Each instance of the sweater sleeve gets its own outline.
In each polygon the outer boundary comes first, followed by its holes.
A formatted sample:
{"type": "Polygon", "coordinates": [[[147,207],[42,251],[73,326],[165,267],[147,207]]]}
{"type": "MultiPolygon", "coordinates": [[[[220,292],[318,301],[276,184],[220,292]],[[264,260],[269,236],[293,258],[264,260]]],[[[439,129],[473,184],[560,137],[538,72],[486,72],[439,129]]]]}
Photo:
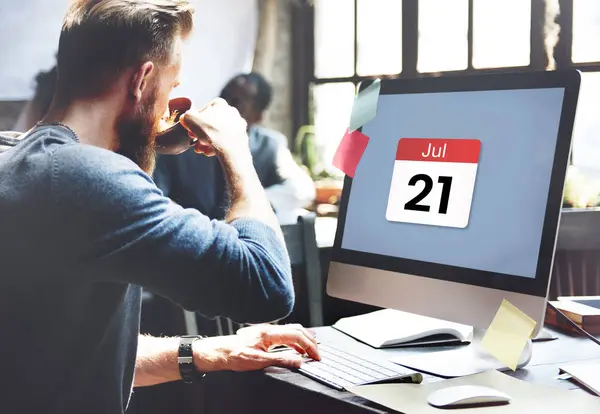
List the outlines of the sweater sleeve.
{"type": "MultiPolygon", "coordinates": [[[[108,151],[81,145],[73,145],[56,151],[52,156],[53,171],[52,192],[62,234],[61,238],[68,247],[73,267],[81,269],[80,274],[97,282],[110,281],[137,284],[170,299],[188,309],[198,311],[208,316],[227,316],[238,322],[254,323],[271,321],[287,316],[293,308],[294,297],[289,258],[285,247],[271,228],[257,220],[240,219],[230,224],[219,221],[212,221],[195,210],[182,208],[166,198],[149,177],[129,160],[108,151]]],[[[200,176],[197,184],[203,185],[200,176]]]]}

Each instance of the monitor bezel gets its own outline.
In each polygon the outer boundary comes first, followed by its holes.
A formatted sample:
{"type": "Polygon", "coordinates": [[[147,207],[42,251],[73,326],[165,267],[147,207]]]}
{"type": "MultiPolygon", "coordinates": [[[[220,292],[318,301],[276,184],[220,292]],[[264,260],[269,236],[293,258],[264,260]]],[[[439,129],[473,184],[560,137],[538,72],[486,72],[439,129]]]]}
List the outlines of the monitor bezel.
{"type": "MultiPolygon", "coordinates": [[[[332,261],[353,265],[385,270],[433,279],[466,284],[488,288],[543,297],[547,297],[563,200],[564,183],[571,150],[572,133],[580,84],[580,72],[576,70],[558,71],[507,73],[404,79],[382,79],[380,95],[505,90],[555,88],[564,88],[563,100],[552,171],[544,220],[535,278],[479,270],[350,250],[341,247],[346,219],[347,205],[352,186],[352,178],[346,176],[341,197],[336,234],[332,251],[332,261]]],[[[369,83],[363,82],[361,89],[366,87],[369,83]]]]}

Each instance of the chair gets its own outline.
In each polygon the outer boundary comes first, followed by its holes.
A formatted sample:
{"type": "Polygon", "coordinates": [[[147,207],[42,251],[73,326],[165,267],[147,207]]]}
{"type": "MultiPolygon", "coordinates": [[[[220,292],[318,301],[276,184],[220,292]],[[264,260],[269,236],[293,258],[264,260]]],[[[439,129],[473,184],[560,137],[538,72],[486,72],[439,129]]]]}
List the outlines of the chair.
{"type": "MultiPolygon", "coordinates": [[[[319,253],[316,239],[315,228],[316,215],[312,212],[298,217],[296,224],[283,225],[282,229],[291,264],[293,269],[304,269],[303,275],[295,275],[294,282],[297,296],[305,297],[308,303],[308,323],[312,326],[323,326],[323,283],[319,253]]],[[[216,324],[218,335],[225,335],[232,334],[245,325],[236,323],[225,317],[217,317],[216,324]]],[[[198,334],[196,316],[193,312],[183,311],[188,334],[198,334]]]]}
{"type": "MultiPolygon", "coordinates": [[[[317,243],[315,230],[316,216],[314,213],[309,213],[298,218],[298,222],[293,225],[282,226],[282,228],[292,267],[303,267],[305,271],[304,279],[306,288],[305,291],[308,304],[309,322],[310,326],[317,327],[323,325],[323,282],[319,249],[317,243]]],[[[302,283],[295,284],[302,286],[302,283]]]]}

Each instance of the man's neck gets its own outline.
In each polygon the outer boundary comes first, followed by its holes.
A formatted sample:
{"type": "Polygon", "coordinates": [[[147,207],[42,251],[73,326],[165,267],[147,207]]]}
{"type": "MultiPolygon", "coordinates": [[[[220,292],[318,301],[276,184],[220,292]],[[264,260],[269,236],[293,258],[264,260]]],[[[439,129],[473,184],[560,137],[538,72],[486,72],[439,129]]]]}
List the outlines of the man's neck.
{"type": "Polygon", "coordinates": [[[117,138],[117,134],[115,129],[117,113],[115,110],[118,106],[107,101],[98,99],[99,100],[75,101],[71,102],[66,105],[61,105],[53,103],[48,113],[43,120],[44,123],[59,122],[69,127],[76,132],[81,143],[95,146],[111,150],[116,149],[117,138]]]}

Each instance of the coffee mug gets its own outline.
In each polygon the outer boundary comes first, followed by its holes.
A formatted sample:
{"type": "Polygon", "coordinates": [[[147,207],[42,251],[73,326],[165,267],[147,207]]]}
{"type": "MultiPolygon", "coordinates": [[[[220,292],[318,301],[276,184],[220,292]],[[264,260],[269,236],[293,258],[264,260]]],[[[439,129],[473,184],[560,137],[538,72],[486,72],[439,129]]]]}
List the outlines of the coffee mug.
{"type": "Polygon", "coordinates": [[[169,100],[169,112],[170,118],[174,118],[171,126],[157,134],[155,147],[158,154],[178,155],[184,152],[193,146],[197,142],[197,138],[192,138],[180,122],[180,117],[191,108],[192,104],[190,98],[180,97],[169,100]]]}

